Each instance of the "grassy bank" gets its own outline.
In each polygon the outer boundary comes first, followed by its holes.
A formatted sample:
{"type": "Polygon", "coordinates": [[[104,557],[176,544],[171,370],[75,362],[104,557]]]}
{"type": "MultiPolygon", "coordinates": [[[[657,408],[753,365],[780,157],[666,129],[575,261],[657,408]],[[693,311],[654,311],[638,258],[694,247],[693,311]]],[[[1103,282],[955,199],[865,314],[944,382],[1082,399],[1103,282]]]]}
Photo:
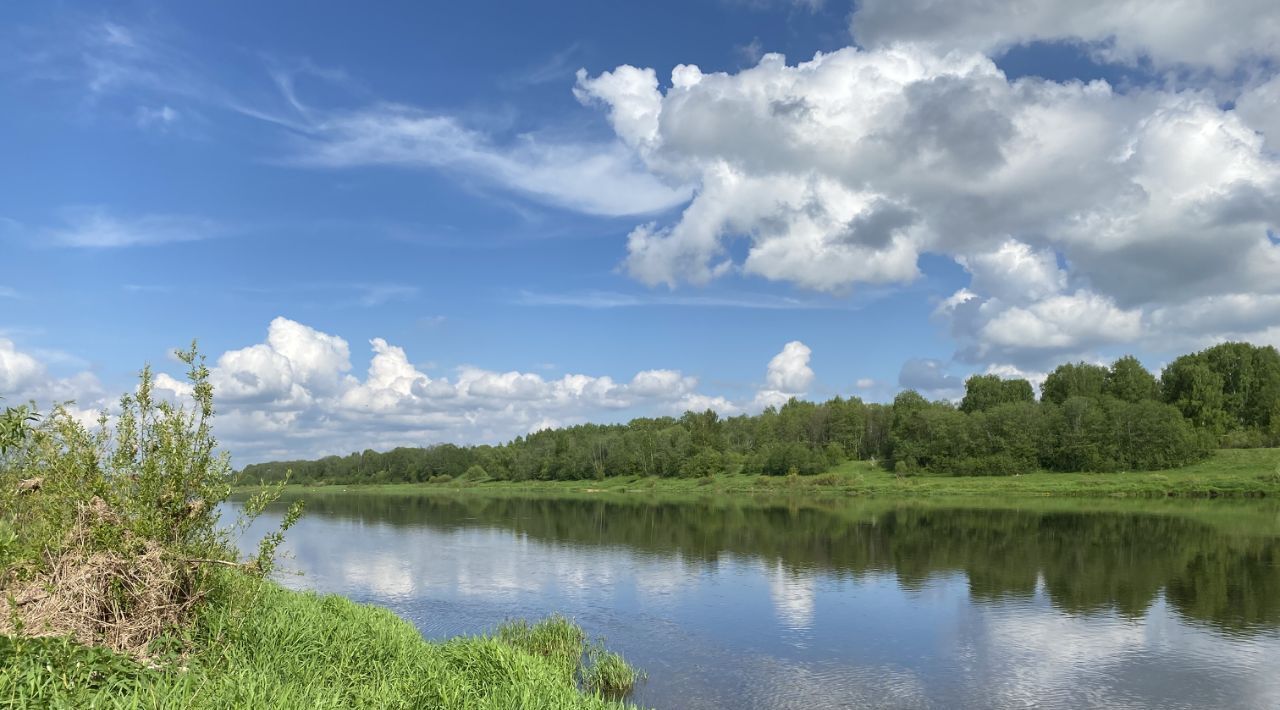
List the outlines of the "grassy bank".
{"type": "Polygon", "coordinates": [[[1014,476],[897,476],[869,462],[850,461],[826,473],[806,476],[720,475],[702,478],[613,477],[598,480],[509,482],[505,481],[390,484],[315,486],[315,491],[360,491],[393,494],[436,491],[525,492],[544,494],[632,495],[779,494],[806,493],[888,497],[974,497],[997,498],[1045,497],[1102,498],[1252,498],[1280,496],[1280,449],[1223,449],[1202,462],[1184,468],[1146,472],[1096,473],[1065,473],[1037,472],[1014,476]]]}
{"type": "Polygon", "coordinates": [[[180,405],[153,396],[151,370],[143,368],[137,389],[123,397],[109,429],[107,415],[92,429],[62,406],[43,416],[25,407],[0,410],[0,708],[493,708],[623,708],[604,694],[628,692],[636,676],[620,657],[588,644],[579,627],[560,617],[537,624],[512,623],[491,636],[430,642],[388,610],[357,604],[347,599],[288,591],[270,580],[276,549],[303,509],[297,500],[244,560],[233,542],[280,493],[269,489],[243,503],[230,530],[218,512],[229,494],[230,466],[212,434],[213,400],[208,370],[194,347],[177,355],[189,365],[190,402],[180,405]]]}
{"type": "Polygon", "coordinates": [[[589,648],[579,627],[559,617],[534,625],[519,623],[500,628],[493,637],[461,638],[438,643],[426,641],[412,625],[385,609],[357,604],[345,598],[289,591],[272,583],[229,572],[217,589],[229,598],[212,600],[182,638],[160,639],[156,644],[195,649],[185,658],[157,656],[158,668],[148,668],[124,656],[61,639],[0,637],[0,708],[207,708],[253,707],[288,708],[494,708],[622,708],[624,704],[606,699],[601,691],[628,685],[635,676],[618,657],[589,648]]]}

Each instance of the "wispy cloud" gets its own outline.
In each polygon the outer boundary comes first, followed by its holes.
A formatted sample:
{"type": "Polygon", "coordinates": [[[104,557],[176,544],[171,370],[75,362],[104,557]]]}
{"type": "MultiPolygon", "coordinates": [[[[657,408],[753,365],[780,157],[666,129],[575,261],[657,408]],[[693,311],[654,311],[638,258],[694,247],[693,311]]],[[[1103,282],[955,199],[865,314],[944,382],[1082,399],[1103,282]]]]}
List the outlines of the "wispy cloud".
{"type": "Polygon", "coordinates": [[[564,79],[572,79],[575,71],[580,64],[575,61],[575,57],[580,53],[581,43],[575,42],[567,47],[553,54],[542,61],[512,73],[501,82],[504,87],[509,88],[538,85],[564,79]]]}
{"type": "Polygon", "coordinates": [[[154,128],[164,130],[179,120],[180,113],[166,104],[158,107],[139,106],[135,113],[135,123],[141,128],[154,128]]]}
{"type": "Polygon", "coordinates": [[[419,293],[418,287],[399,284],[359,284],[354,287],[361,292],[357,300],[360,305],[367,307],[373,307],[392,301],[412,299],[419,293]]]}
{"type": "Polygon", "coordinates": [[[242,287],[234,289],[242,293],[259,295],[268,294],[322,294],[328,296],[337,296],[335,305],[367,307],[375,307],[394,301],[412,300],[421,292],[418,286],[389,282],[385,283],[367,282],[304,282],[263,287],[262,286],[242,287]]]}
{"type": "Polygon", "coordinates": [[[213,237],[222,230],[213,222],[202,218],[178,215],[155,214],[127,217],[118,217],[101,208],[75,208],[65,211],[65,226],[43,231],[44,243],[55,246],[103,249],[195,241],[213,237]]]}
{"type": "Polygon", "coordinates": [[[751,41],[742,45],[736,45],[734,48],[736,54],[747,63],[753,65],[759,62],[764,53],[763,45],[759,37],[754,37],[751,41]]]}
{"type": "Polygon", "coordinates": [[[612,216],[637,215],[662,211],[686,202],[692,195],[692,186],[670,186],[652,175],[629,149],[618,142],[592,143],[570,143],[545,140],[534,134],[525,134],[506,144],[466,126],[453,116],[432,113],[404,104],[381,103],[352,112],[334,114],[311,125],[297,141],[296,150],[287,162],[296,166],[338,168],[376,165],[447,170],[470,174],[502,187],[538,200],[585,213],[612,216]]]}
{"type": "Polygon", "coordinates": [[[812,300],[758,295],[700,296],[665,294],[635,294],[607,291],[587,291],[567,293],[546,293],[521,291],[513,303],[524,306],[556,306],[601,309],[647,307],[678,307],[735,308],[773,310],[851,310],[856,307],[849,303],[832,300],[812,300]]]}
{"type": "Polygon", "coordinates": [[[768,10],[779,8],[785,9],[792,8],[810,13],[814,13],[822,9],[825,4],[825,0],[721,0],[725,4],[732,7],[739,7],[757,11],[768,10]]]}
{"type": "MultiPolygon", "coordinates": [[[[212,60],[198,55],[193,48],[201,45],[200,38],[172,27],[149,22],[129,23],[78,18],[79,22],[25,32],[12,49],[12,67],[27,79],[57,83],[78,89],[78,108],[90,120],[120,108],[114,118],[125,118],[143,130],[169,130],[191,118],[202,117],[202,109],[224,110],[291,128],[295,124],[290,115],[297,109],[288,102],[289,83],[281,84],[275,71],[268,71],[261,55],[240,50],[225,53],[212,60]],[[260,86],[250,83],[231,90],[212,68],[223,70],[231,67],[244,78],[259,73],[260,86]]],[[[293,74],[316,69],[309,63],[300,62],[288,65],[293,74]]]]}
{"type": "Polygon", "coordinates": [[[0,298],[17,299],[21,298],[19,292],[12,288],[7,286],[0,286],[0,298]]]}
{"type": "MultiPolygon", "coordinates": [[[[128,118],[143,130],[174,128],[201,108],[247,116],[285,130],[280,137],[282,154],[263,158],[295,167],[336,169],[373,166],[442,171],[474,178],[476,182],[547,204],[589,214],[619,216],[659,213],[690,200],[693,186],[670,184],[654,176],[631,150],[616,140],[580,141],[553,139],[538,131],[512,136],[486,129],[456,113],[428,111],[420,107],[373,99],[341,70],[320,67],[303,58],[288,60],[250,53],[262,81],[258,87],[242,83],[233,90],[223,84],[210,61],[200,60],[187,46],[192,44],[158,29],[107,22],[89,24],[71,35],[76,39],[42,53],[38,72],[46,79],[82,85],[87,103],[96,107],[103,96],[115,96],[130,104],[128,118]],[[303,74],[345,91],[353,110],[307,101],[295,80],[303,74]]],[[[528,84],[551,81],[567,75],[577,45],[566,48],[519,78],[528,84]]],[[[218,65],[234,63],[236,57],[220,57],[218,65]]]]}
{"type": "MultiPolygon", "coordinates": [[[[63,81],[82,83],[86,90],[85,99],[92,104],[100,98],[134,92],[136,96],[167,96],[202,102],[216,101],[226,96],[216,85],[208,81],[201,70],[201,65],[182,48],[187,42],[169,42],[166,34],[145,26],[100,21],[87,23],[73,32],[58,32],[60,41],[51,44],[46,37],[41,45],[48,49],[32,55],[35,70],[43,75],[63,81]]],[[[163,104],[147,108],[144,103],[138,110],[157,111],[154,118],[176,118],[176,110],[163,104]]]]}
{"type": "Polygon", "coordinates": [[[173,287],[164,285],[136,284],[125,284],[121,287],[125,292],[137,294],[154,294],[169,293],[173,291],[173,287]]]}

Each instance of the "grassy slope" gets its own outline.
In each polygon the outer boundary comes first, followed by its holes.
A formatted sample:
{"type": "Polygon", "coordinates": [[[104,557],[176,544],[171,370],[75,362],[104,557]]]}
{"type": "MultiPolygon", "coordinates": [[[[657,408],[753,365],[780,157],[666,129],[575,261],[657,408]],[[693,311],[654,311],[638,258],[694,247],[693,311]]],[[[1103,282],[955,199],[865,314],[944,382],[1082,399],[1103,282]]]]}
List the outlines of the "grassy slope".
{"type": "MultiPolygon", "coordinates": [[[[99,649],[90,649],[61,640],[0,638],[0,707],[97,708],[223,708],[240,707],[318,709],[367,707],[390,708],[531,708],[622,708],[619,704],[581,693],[573,681],[577,654],[539,653],[539,647],[493,638],[463,638],[440,643],[427,642],[412,625],[384,609],[358,604],[341,597],[292,592],[273,584],[232,578],[227,582],[239,600],[253,599],[238,618],[226,603],[214,601],[197,624],[189,640],[199,651],[186,661],[185,669],[151,670],[99,649]]],[[[537,627],[566,647],[582,635],[571,623],[553,620],[537,627]]]]}
{"type": "Polygon", "coordinates": [[[320,487],[335,490],[356,490],[392,494],[441,490],[461,490],[481,492],[522,492],[556,494],[672,494],[813,492],[892,497],[1041,497],[1052,496],[1085,498],[1116,497],[1160,498],[1165,497],[1280,497],[1280,449],[1219,450],[1206,461],[1179,469],[1149,472],[1105,473],[1060,473],[1042,472],[1003,477],[911,476],[900,478],[868,462],[846,462],[830,473],[796,478],[730,475],[702,479],[614,477],[601,480],[462,483],[457,480],[446,484],[397,484],[320,487]]]}

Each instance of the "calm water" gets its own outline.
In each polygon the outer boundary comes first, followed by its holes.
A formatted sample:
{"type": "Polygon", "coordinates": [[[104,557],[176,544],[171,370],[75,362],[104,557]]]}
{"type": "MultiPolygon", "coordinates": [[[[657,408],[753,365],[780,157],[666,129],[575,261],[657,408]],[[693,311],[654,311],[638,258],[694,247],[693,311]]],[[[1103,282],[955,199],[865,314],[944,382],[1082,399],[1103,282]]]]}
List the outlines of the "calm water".
{"type": "Polygon", "coordinates": [[[336,593],[391,608],[433,638],[485,632],[506,618],[565,613],[650,674],[632,699],[654,708],[815,708],[819,707],[1280,708],[1280,508],[1219,503],[1139,508],[1009,510],[875,503],[697,504],[362,495],[311,498],[307,515],[288,536],[286,566],[302,573],[282,580],[292,586],[336,593]]]}

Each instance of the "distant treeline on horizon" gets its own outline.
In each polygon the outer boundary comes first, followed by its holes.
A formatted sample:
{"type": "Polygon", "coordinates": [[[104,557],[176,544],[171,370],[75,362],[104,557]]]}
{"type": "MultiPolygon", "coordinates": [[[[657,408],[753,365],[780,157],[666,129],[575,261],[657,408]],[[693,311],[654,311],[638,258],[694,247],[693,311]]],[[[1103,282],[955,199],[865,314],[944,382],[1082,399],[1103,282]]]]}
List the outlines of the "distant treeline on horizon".
{"type": "Polygon", "coordinates": [[[237,476],[237,484],[258,484],[288,479],[294,483],[440,482],[462,477],[468,480],[577,480],[618,476],[702,477],[717,474],[799,475],[821,472],[850,459],[873,460],[900,474],[1006,475],[1034,471],[1136,471],[1178,467],[1203,459],[1216,447],[1280,446],[1280,353],[1272,346],[1226,343],[1177,358],[1156,378],[1135,358],[1126,355],[1107,367],[1080,362],[1060,365],[1044,381],[1038,401],[1029,381],[980,374],[968,378],[961,403],[928,400],[912,389],[899,393],[890,405],[837,397],[821,404],[795,399],[757,415],[722,417],[713,411],[689,412],[680,417],[637,418],[625,424],[587,424],[536,432],[501,445],[458,446],[451,444],[377,452],[371,450],[313,460],[248,464],[237,476]]]}

